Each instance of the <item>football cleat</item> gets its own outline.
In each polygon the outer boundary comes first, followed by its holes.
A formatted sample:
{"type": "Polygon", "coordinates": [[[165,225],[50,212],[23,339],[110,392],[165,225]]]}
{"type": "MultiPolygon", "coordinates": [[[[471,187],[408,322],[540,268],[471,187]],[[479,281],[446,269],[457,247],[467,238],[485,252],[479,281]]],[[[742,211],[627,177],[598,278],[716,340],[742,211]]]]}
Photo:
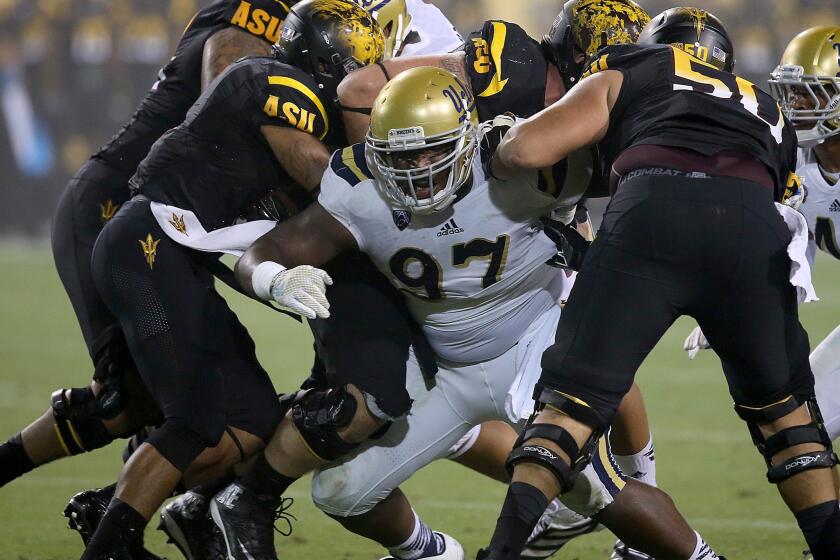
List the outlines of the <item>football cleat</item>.
{"type": "Polygon", "coordinates": [[[555,498],[549,505],[537,523],[526,543],[520,556],[521,559],[548,559],[574,538],[586,534],[602,530],[604,527],[594,520],[580,515],[569,509],[555,498]]]}
{"type": "MultiPolygon", "coordinates": [[[[465,560],[465,555],[464,550],[458,541],[445,533],[434,531],[433,534],[442,542],[443,548],[441,552],[432,556],[420,556],[415,560],[465,560]]],[[[385,556],[379,560],[401,560],[392,556],[385,556]]]]}
{"type": "MultiPolygon", "coordinates": [[[[86,546],[87,546],[106,512],[109,504],[114,495],[115,484],[104,488],[89,490],[78,493],[70,499],[63,513],[68,520],[68,527],[78,532],[86,546]]],[[[120,556],[119,559],[138,560],[164,560],[144,548],[142,540],[134,549],[120,556]]]]}
{"type": "Polygon", "coordinates": [[[293,503],[292,498],[273,497],[269,498],[259,496],[237,483],[232,483],[213,498],[210,505],[210,514],[215,524],[221,531],[227,553],[226,560],[277,560],[274,544],[274,530],[286,536],[291,533],[291,521],[294,517],[286,511],[293,503]],[[283,520],[290,527],[288,532],[281,531],[274,526],[275,520],[283,520]]]}
{"type": "Polygon", "coordinates": [[[175,545],[188,560],[224,560],[226,556],[225,544],[221,533],[211,520],[209,514],[210,499],[194,492],[186,492],[172,501],[162,510],[160,522],[158,528],[166,534],[169,542],[175,545]]]}
{"type": "Polygon", "coordinates": [[[617,540],[614,546],[613,552],[612,552],[608,560],[652,560],[651,556],[640,551],[631,548],[625,544],[621,540],[617,540]]]}

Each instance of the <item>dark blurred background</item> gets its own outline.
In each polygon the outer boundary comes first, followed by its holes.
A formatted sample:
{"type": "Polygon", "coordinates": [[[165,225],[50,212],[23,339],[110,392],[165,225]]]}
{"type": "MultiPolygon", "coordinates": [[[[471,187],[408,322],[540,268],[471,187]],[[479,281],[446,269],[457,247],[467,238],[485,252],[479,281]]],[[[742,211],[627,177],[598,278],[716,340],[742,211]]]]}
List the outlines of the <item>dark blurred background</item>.
{"type": "MultiPolygon", "coordinates": [[[[179,36],[194,12],[210,0],[0,0],[0,236],[44,237],[48,234],[53,208],[64,185],[80,164],[127,120],[145,91],[154,83],[159,68],[169,58],[179,36]]],[[[696,6],[710,10],[722,19],[736,43],[737,72],[763,87],[787,42],[802,29],[819,24],[840,24],[840,0],[697,0],[696,6]]],[[[519,23],[536,38],[546,31],[562,4],[562,0],[434,0],[465,36],[485,19],[496,18],[519,23]]],[[[674,5],[665,0],[639,0],[652,15],[674,5]]]]}

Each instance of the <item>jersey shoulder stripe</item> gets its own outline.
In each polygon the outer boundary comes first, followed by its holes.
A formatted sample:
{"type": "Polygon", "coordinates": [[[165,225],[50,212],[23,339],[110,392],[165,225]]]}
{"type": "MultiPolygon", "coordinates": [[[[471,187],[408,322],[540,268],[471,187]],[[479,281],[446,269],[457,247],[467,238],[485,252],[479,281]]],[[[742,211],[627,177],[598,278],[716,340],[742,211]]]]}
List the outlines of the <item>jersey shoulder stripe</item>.
{"type": "Polygon", "coordinates": [[[330,167],[336,174],[347,182],[352,188],[361,182],[372,178],[372,174],[365,159],[364,148],[364,144],[360,143],[336,151],[333,155],[330,162],[330,167]]]}

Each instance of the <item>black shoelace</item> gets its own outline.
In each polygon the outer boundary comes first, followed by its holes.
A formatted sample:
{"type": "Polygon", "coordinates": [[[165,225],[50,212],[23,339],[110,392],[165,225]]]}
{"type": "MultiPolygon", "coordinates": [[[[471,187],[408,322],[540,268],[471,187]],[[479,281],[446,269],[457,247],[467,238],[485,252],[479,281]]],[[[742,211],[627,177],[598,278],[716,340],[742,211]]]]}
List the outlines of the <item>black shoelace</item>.
{"type": "Polygon", "coordinates": [[[295,516],[287,510],[293,506],[294,499],[290,497],[282,498],[279,506],[274,514],[274,521],[275,519],[274,530],[278,533],[287,537],[291,535],[293,531],[292,520],[297,521],[296,515],[295,516]],[[286,530],[279,529],[276,523],[282,520],[285,524],[286,530]]]}

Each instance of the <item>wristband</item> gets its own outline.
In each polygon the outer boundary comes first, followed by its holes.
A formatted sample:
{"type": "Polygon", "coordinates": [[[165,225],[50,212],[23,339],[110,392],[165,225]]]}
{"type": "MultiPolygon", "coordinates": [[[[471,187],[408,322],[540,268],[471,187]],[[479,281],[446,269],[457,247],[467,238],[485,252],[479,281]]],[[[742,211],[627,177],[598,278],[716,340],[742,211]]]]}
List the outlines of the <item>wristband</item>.
{"type": "Polygon", "coordinates": [[[252,289],[256,296],[261,299],[267,301],[272,300],[271,290],[273,281],[277,275],[287,269],[278,263],[270,261],[260,263],[253,271],[251,278],[252,289]]]}

